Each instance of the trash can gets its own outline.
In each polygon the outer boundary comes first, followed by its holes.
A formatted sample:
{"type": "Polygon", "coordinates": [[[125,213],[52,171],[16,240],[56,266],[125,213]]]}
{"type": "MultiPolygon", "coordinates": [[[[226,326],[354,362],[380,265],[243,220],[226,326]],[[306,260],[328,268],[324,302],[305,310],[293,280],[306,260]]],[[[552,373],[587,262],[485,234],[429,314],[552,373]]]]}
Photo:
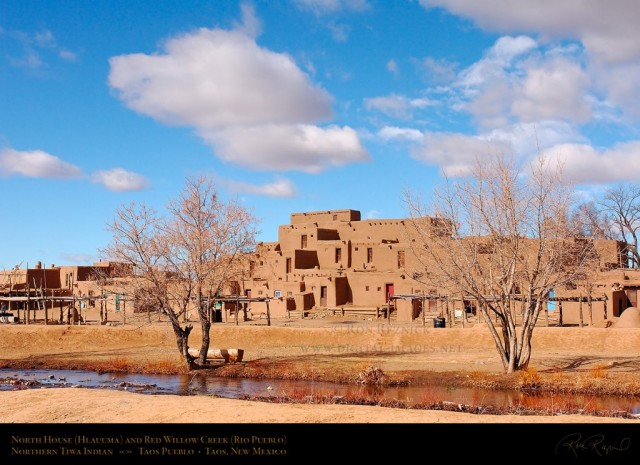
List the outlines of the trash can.
{"type": "Polygon", "coordinates": [[[434,328],[445,328],[446,326],[446,321],[444,317],[437,317],[433,319],[434,328]]]}

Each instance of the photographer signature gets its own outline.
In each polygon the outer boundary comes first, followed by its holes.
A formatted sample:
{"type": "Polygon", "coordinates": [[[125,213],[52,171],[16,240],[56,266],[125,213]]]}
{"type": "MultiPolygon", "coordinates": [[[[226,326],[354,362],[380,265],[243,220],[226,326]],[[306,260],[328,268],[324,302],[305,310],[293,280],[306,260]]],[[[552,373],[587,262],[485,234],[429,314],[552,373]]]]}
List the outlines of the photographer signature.
{"type": "Polygon", "coordinates": [[[614,452],[622,452],[630,449],[631,442],[630,438],[623,438],[616,442],[612,441],[606,441],[604,434],[596,434],[585,437],[579,433],[573,433],[566,436],[557,443],[555,450],[556,455],[560,455],[560,451],[568,451],[576,457],[581,453],[593,453],[599,456],[607,456],[614,452]]]}

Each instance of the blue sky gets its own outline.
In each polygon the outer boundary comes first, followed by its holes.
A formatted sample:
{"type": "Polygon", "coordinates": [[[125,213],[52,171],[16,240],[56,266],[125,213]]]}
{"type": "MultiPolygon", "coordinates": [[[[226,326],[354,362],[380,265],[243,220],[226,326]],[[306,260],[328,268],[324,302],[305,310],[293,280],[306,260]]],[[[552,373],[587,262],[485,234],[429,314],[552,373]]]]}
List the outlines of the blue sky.
{"type": "Polygon", "coordinates": [[[402,197],[407,188],[427,196],[443,176],[464,176],[476,158],[503,152],[525,164],[540,155],[563,161],[565,174],[585,198],[594,197],[610,184],[638,181],[640,161],[640,3],[635,1],[573,0],[405,0],[293,0],[240,2],[220,0],[134,0],[0,0],[0,268],[36,264],[90,264],[110,239],[105,227],[120,204],[143,201],[159,210],[180,191],[186,176],[207,172],[214,176],[224,198],[238,198],[261,219],[259,240],[276,240],[278,224],[288,224],[290,212],[350,208],[360,210],[365,218],[398,218],[406,215],[402,197]]]}

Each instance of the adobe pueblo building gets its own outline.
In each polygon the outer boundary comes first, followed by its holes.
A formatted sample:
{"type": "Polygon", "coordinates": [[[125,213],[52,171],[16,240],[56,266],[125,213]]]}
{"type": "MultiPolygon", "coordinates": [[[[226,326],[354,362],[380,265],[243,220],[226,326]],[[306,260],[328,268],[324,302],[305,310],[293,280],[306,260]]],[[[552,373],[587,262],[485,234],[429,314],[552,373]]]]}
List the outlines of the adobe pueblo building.
{"type": "MultiPolygon", "coordinates": [[[[411,219],[378,219],[362,220],[358,210],[331,210],[291,214],[291,224],[278,226],[278,241],[258,243],[255,251],[244,258],[221,295],[213,298],[209,305],[216,310],[215,322],[237,320],[239,311],[254,319],[267,314],[275,318],[305,317],[312,312],[352,315],[374,319],[387,317],[399,321],[408,322],[445,316],[448,325],[465,322],[468,316],[477,315],[476,303],[472,299],[435,286],[429,282],[430,266],[420,262],[414,248],[422,243],[411,219]]],[[[77,307],[80,313],[91,308],[100,309],[100,323],[115,318],[126,322],[126,308],[131,313],[146,313],[149,320],[156,309],[148,306],[137,291],[132,265],[112,262],[99,262],[89,266],[53,266],[45,269],[39,264],[34,268],[0,271],[0,322],[29,322],[29,310],[33,311],[33,321],[44,318],[45,323],[50,319],[63,323],[77,320],[71,312],[77,307]]],[[[593,271],[584,282],[577,282],[554,290],[541,321],[558,325],[593,324],[618,316],[628,308],[637,306],[640,286],[640,270],[626,268],[624,244],[616,240],[566,239],[569,248],[572,241],[590,241],[597,257],[593,271]]],[[[434,218],[422,218],[429,233],[446,237],[448,229],[444,221],[434,218]]],[[[198,317],[194,302],[189,318],[198,317]]],[[[518,296],[514,295],[515,306],[519,305],[518,296]]],[[[533,252],[532,241],[527,247],[533,252]]]]}
{"type": "MultiPolygon", "coordinates": [[[[408,227],[412,219],[378,219],[362,220],[358,210],[333,210],[291,214],[291,224],[279,226],[277,242],[260,243],[250,263],[247,277],[231,291],[251,297],[271,296],[271,311],[274,317],[296,314],[304,316],[311,309],[374,315],[384,317],[389,312],[400,321],[410,321],[445,313],[444,291],[420,282],[420,271],[425,271],[412,249],[417,244],[414,228],[408,227]]],[[[609,282],[621,279],[603,270],[592,282],[593,298],[598,300],[589,303],[594,320],[619,315],[620,311],[635,303],[635,292],[632,287],[624,289],[609,282]],[[631,292],[631,300],[624,290],[631,292]]],[[[622,268],[622,244],[616,241],[595,240],[594,244],[602,270],[622,268]]],[[[578,323],[579,300],[583,300],[585,316],[587,298],[581,299],[577,288],[557,289],[554,297],[569,299],[563,302],[564,323],[578,323]]],[[[460,316],[461,311],[475,313],[474,303],[451,299],[452,315],[460,316]]],[[[437,232],[438,220],[429,219],[432,229],[437,232]]],[[[250,304],[251,312],[261,312],[258,304],[250,304]]],[[[549,310],[554,311],[559,306],[551,304],[549,310]]],[[[633,270],[625,275],[637,274],[633,270]]]]}

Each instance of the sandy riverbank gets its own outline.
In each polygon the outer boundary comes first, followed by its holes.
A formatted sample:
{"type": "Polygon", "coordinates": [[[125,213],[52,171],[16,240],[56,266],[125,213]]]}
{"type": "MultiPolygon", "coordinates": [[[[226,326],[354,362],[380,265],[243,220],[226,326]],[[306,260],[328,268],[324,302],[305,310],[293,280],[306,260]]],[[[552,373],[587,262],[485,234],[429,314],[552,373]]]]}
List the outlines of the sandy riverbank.
{"type": "MultiPolygon", "coordinates": [[[[483,328],[440,329],[381,324],[336,318],[317,321],[275,321],[271,328],[260,324],[215,324],[212,331],[213,347],[226,348],[237,347],[245,349],[244,363],[219,368],[219,373],[231,376],[252,376],[325,380],[352,382],[366,366],[377,366],[391,379],[417,382],[426,376],[447,379],[479,378],[484,382],[517,384],[522,375],[501,375],[501,366],[488,332],[483,328]]],[[[117,392],[59,389],[54,393],[43,390],[0,393],[0,418],[5,422],[35,422],[64,421],[107,422],[111,421],[144,422],[218,421],[223,422],[377,422],[409,422],[614,421],[595,417],[539,417],[472,415],[462,413],[421,411],[338,405],[284,405],[209,398],[189,398],[189,402],[173,396],[151,396],[117,392]],[[189,417],[183,404],[193,413],[211,408],[210,413],[189,417]],[[69,398],[73,398],[74,412],[68,412],[69,398]],[[118,420],[109,420],[110,411],[117,412],[118,420]],[[100,407],[95,407],[98,398],[100,407]]],[[[0,366],[76,369],[119,369],[133,371],[178,372],[183,369],[171,330],[166,324],[147,324],[141,322],[135,325],[110,326],[0,325],[0,366]]],[[[562,382],[594,386],[606,384],[624,386],[619,380],[635,379],[640,367],[640,329],[568,328],[543,328],[537,328],[534,337],[533,375],[545,378],[569,377],[562,382]]],[[[197,346],[201,337],[195,329],[189,345],[197,346]]]]}

